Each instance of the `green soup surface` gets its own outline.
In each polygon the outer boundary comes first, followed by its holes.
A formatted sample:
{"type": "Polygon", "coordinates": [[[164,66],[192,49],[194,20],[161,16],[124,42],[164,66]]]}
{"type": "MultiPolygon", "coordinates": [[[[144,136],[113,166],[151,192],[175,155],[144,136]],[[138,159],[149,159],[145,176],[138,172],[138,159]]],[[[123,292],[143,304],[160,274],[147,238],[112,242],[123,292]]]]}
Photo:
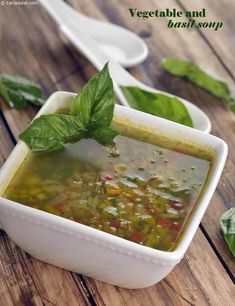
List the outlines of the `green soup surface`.
{"type": "Polygon", "coordinates": [[[29,153],[7,188],[4,193],[4,197],[31,207],[51,213],[146,246],[166,251],[172,251],[176,246],[185,223],[203,190],[207,180],[213,160],[212,153],[203,148],[182,145],[174,139],[164,141],[153,132],[115,122],[115,127],[121,134],[115,138],[116,147],[105,147],[90,139],[84,139],[74,144],[69,145],[62,151],[44,154],[29,153]]]}

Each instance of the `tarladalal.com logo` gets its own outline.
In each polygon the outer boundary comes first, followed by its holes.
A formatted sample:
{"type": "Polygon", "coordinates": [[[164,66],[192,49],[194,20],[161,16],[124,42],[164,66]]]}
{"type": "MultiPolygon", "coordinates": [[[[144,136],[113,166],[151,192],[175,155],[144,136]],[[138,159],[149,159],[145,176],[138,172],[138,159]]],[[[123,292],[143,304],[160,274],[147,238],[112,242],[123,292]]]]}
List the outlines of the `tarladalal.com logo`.
{"type": "Polygon", "coordinates": [[[32,1],[27,0],[23,1],[12,1],[0,0],[0,6],[23,6],[34,5],[38,5],[39,3],[39,1],[34,1],[30,0],[32,1]]]}

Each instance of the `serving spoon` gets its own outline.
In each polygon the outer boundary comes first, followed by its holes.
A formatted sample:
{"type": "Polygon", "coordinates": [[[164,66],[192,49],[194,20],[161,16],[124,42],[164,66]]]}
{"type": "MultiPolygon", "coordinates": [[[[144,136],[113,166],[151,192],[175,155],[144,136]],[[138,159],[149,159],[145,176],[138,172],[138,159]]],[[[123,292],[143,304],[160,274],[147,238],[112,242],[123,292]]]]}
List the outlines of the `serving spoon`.
{"type": "MultiPolygon", "coordinates": [[[[59,25],[60,26],[64,24],[71,25],[75,28],[83,29],[93,38],[96,43],[107,55],[111,53],[113,59],[124,67],[130,67],[138,64],[145,60],[148,54],[148,47],[144,41],[134,33],[120,26],[92,18],[84,15],[73,9],[72,7],[62,0],[40,0],[41,3],[59,25]]],[[[80,50],[80,44],[74,45],[80,50]]]]}
{"type": "MultiPolygon", "coordinates": [[[[109,61],[109,71],[114,83],[114,89],[117,96],[119,100],[124,106],[131,107],[131,106],[119,86],[135,86],[140,88],[146,91],[162,94],[179,99],[183,103],[187,109],[192,119],[194,127],[195,128],[204,132],[209,133],[211,130],[211,124],[210,120],[206,114],[200,109],[195,105],[188,101],[177,96],[170,94],[166,92],[155,89],[146,85],[135,78],[128,72],[118,63],[114,60],[112,52],[107,55],[88,32],[83,30],[82,27],[78,27],[76,23],[70,22],[66,17],[63,22],[59,24],[61,30],[70,40],[88,59],[98,70],[101,70],[105,64],[109,61]]],[[[50,0],[50,3],[57,3],[58,0],[50,0]]],[[[48,3],[48,0],[39,0],[43,3],[48,3]]]]}

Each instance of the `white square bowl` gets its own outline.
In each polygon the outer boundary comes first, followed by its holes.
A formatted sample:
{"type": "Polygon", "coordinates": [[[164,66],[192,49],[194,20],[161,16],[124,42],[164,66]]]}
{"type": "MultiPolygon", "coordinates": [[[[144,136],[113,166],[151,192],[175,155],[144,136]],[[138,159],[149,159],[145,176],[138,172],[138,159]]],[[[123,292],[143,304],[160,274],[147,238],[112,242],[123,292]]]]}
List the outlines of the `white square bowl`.
{"type": "MultiPolygon", "coordinates": [[[[36,258],[59,267],[86,275],[105,282],[126,288],[142,288],[155,284],[165,277],[183,257],[197,229],[214,192],[222,172],[227,157],[227,146],[224,141],[216,137],[182,125],[122,106],[116,105],[114,116],[123,120],[127,119],[134,124],[141,125],[147,128],[155,129],[162,134],[172,138],[180,139],[184,142],[194,143],[212,148],[216,155],[209,181],[205,187],[203,194],[194,208],[180,241],[174,251],[170,252],[162,251],[150,248],[66,219],[61,217],[26,206],[4,198],[0,196],[0,221],[2,226],[11,239],[24,250],[36,258]]],[[[16,146],[0,171],[0,195],[1,195],[26,157],[28,149],[24,143],[20,141],[16,146]]],[[[57,92],[51,95],[36,117],[45,114],[53,113],[61,108],[70,107],[75,94],[64,92],[57,92]]]]}

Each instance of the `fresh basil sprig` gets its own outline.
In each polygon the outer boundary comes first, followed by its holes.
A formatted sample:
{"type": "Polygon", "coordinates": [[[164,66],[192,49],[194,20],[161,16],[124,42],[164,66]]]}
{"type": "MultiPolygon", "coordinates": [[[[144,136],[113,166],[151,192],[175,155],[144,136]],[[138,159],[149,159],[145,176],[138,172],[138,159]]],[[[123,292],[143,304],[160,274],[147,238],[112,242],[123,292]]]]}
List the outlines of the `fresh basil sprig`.
{"type": "Polygon", "coordinates": [[[182,124],[193,128],[193,123],[191,117],[188,112],[187,108],[184,105],[179,99],[162,94],[149,92],[144,90],[137,87],[126,87],[122,86],[121,88],[123,92],[131,107],[138,110],[160,117],[182,124]]]}
{"type": "Polygon", "coordinates": [[[1,74],[0,77],[0,94],[4,99],[11,107],[18,108],[23,108],[29,103],[33,104],[37,106],[42,106],[44,102],[43,97],[42,91],[40,86],[26,79],[19,76],[13,76],[1,74]]]}
{"type": "Polygon", "coordinates": [[[70,112],[68,115],[62,114],[43,115],[33,121],[32,123],[24,132],[19,135],[19,138],[26,143],[29,148],[34,152],[48,152],[58,150],[64,148],[67,143],[73,143],[83,138],[92,138],[102,144],[108,144],[112,142],[114,138],[119,133],[109,127],[112,120],[114,108],[115,99],[112,80],[110,77],[108,69],[108,64],[106,64],[103,69],[86,84],[78,95],[74,98],[70,112]]]}
{"type": "Polygon", "coordinates": [[[221,216],[220,223],[224,238],[230,250],[234,257],[235,257],[235,207],[231,208],[227,211],[221,216]]]}
{"type": "Polygon", "coordinates": [[[232,96],[228,85],[224,82],[213,77],[204,71],[195,64],[191,62],[174,58],[164,58],[161,63],[162,67],[167,71],[172,74],[177,76],[184,77],[189,80],[193,83],[204,89],[215,96],[225,101],[229,106],[232,111],[235,112],[235,100],[232,96]]]}

